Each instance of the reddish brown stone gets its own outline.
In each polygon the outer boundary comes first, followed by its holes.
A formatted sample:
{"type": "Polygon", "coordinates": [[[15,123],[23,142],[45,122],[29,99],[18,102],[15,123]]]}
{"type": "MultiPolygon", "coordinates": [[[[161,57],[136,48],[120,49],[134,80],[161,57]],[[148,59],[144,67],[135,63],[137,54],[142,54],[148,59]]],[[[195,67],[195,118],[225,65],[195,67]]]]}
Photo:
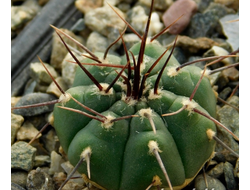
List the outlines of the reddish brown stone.
{"type": "Polygon", "coordinates": [[[169,9],[166,10],[162,17],[162,19],[166,27],[170,25],[172,23],[179,17],[183,14],[184,14],[174,25],[169,28],[169,33],[172,34],[178,34],[180,33],[186,28],[189,23],[191,18],[195,12],[196,12],[198,7],[197,7],[196,3],[192,0],[178,0],[172,4],[169,9]]]}

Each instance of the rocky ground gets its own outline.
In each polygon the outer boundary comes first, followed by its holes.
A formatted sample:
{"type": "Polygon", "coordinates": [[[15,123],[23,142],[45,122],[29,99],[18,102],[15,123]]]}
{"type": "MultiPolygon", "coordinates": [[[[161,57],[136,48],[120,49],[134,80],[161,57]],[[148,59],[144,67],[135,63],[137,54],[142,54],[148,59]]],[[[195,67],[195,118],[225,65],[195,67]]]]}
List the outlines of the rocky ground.
{"type": "MultiPolygon", "coordinates": [[[[159,32],[173,20],[173,15],[185,11],[182,22],[157,39],[165,47],[171,46],[176,34],[179,34],[177,45],[174,51],[174,55],[180,63],[183,63],[205,57],[216,55],[225,55],[239,48],[239,0],[185,0],[185,6],[175,5],[173,0],[155,0],[154,12],[149,33],[152,37],[159,32]]],[[[58,189],[60,185],[66,178],[66,174],[70,172],[72,167],[67,160],[65,155],[61,154],[59,142],[54,129],[50,126],[29,146],[28,142],[33,138],[49,119],[54,106],[47,106],[26,110],[16,110],[11,113],[11,181],[13,190],[43,190],[51,190],[58,189]]],[[[108,46],[119,36],[119,30],[124,29],[125,23],[101,0],[76,0],[75,5],[83,14],[83,18],[79,19],[71,29],[62,29],[67,33],[82,43],[93,52],[99,51],[104,52],[108,46]]],[[[238,88],[239,78],[239,70],[237,66],[213,74],[211,83],[218,94],[217,119],[239,137],[239,92],[238,88]]],[[[226,189],[230,190],[239,189],[239,160],[231,153],[221,145],[217,145],[215,157],[204,167],[207,183],[216,190],[226,189]]],[[[60,96],[60,92],[54,84],[47,73],[39,62],[30,63],[30,78],[22,95],[11,98],[11,106],[16,106],[28,101],[29,103],[50,101],[56,99],[60,96]]],[[[52,50],[50,60],[46,66],[63,89],[68,89],[72,83],[76,65],[67,61],[72,60],[56,34],[53,34],[52,50]]],[[[129,0],[109,0],[108,2],[116,7],[118,12],[125,17],[138,33],[142,34],[148,16],[150,1],[146,0],[133,1],[129,0]]],[[[12,0],[11,36],[13,40],[34,16],[35,17],[46,1],[37,0],[16,1],[12,0]]],[[[239,152],[239,143],[223,130],[219,129],[217,136],[237,153],[239,152]]],[[[204,182],[204,173],[202,170],[196,178],[186,189],[205,190],[206,186],[204,182]]],[[[81,178],[71,179],[64,189],[87,189],[81,178]]],[[[127,49],[140,39],[128,29],[124,36],[127,49]]],[[[214,69],[239,62],[239,58],[227,58],[210,69],[214,69]]],[[[119,54],[124,54],[120,41],[108,53],[119,54]]],[[[197,62],[197,66],[204,67],[205,62],[197,62]]],[[[73,48],[78,49],[74,43],[67,41],[73,48]]]]}

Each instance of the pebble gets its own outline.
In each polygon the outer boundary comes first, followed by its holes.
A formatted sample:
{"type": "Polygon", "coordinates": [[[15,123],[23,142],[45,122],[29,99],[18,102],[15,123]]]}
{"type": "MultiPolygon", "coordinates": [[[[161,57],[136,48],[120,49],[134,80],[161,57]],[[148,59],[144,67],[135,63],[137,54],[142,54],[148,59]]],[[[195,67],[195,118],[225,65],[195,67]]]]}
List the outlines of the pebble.
{"type": "Polygon", "coordinates": [[[50,156],[46,155],[38,155],[39,156],[36,156],[34,161],[35,161],[34,163],[34,167],[39,167],[44,166],[50,164],[50,156]]]}
{"type": "MultiPolygon", "coordinates": [[[[62,93],[58,88],[56,84],[53,82],[51,82],[51,83],[48,88],[47,87],[46,93],[52,94],[59,98],[62,93]]],[[[66,91],[68,89],[68,85],[67,84],[62,77],[57,77],[55,80],[63,91],[66,91]]]]}
{"type": "Polygon", "coordinates": [[[127,33],[129,34],[124,34],[123,37],[125,44],[127,49],[129,49],[136,43],[140,41],[139,37],[135,34],[133,33],[127,33]]]}
{"type": "MultiPolygon", "coordinates": [[[[173,0],[158,0],[154,2],[154,9],[156,10],[163,11],[170,7],[173,3],[173,0]]],[[[139,0],[139,2],[149,7],[151,6],[151,4],[152,0],[139,0]]]]}
{"type": "MultiPolygon", "coordinates": [[[[61,70],[62,66],[62,62],[65,56],[67,55],[68,51],[62,42],[60,38],[57,34],[58,33],[54,32],[52,38],[52,48],[50,64],[56,69],[59,70],[61,70]]],[[[61,29],[62,31],[72,37],[79,42],[83,44],[84,42],[84,40],[80,37],[76,35],[72,32],[66,29],[62,28],[61,29]]],[[[76,43],[69,39],[63,35],[61,35],[61,36],[66,43],[72,47],[76,49],[81,50],[76,44],[76,43]]]]}
{"type": "Polygon", "coordinates": [[[203,37],[202,37],[195,39],[191,38],[187,36],[185,36],[179,35],[177,41],[176,46],[178,46],[185,50],[187,50],[191,53],[196,53],[200,51],[208,50],[209,49],[215,45],[219,44],[218,43],[209,38],[203,37]]]}
{"type": "MultiPolygon", "coordinates": [[[[204,57],[217,56],[221,56],[228,55],[229,53],[228,51],[221,47],[215,45],[203,54],[204,57]]],[[[234,61],[232,57],[227,57],[229,58],[226,58],[219,62],[224,64],[223,65],[223,66],[225,65],[229,65],[234,63],[234,61]]],[[[210,67],[215,68],[222,66],[222,65],[218,63],[216,64],[215,64],[210,67]]]]}
{"type": "Polygon", "coordinates": [[[237,11],[239,10],[239,0],[214,0],[215,4],[216,3],[222,4],[230,8],[232,8],[237,11]]]}
{"type": "MultiPolygon", "coordinates": [[[[22,126],[18,131],[16,137],[17,140],[20,141],[30,140],[34,138],[39,132],[33,125],[33,124],[28,121],[25,121],[22,126]]],[[[40,133],[37,137],[38,138],[42,136],[40,133]]]]}
{"type": "MultiPolygon", "coordinates": [[[[32,105],[34,104],[48,102],[57,99],[54,95],[52,95],[44,93],[30,93],[32,94],[28,94],[22,97],[15,106],[16,107],[18,107],[28,105],[32,105]]],[[[31,108],[19,109],[13,110],[13,113],[16,114],[24,116],[33,116],[38,115],[44,113],[53,111],[53,109],[54,105],[47,105],[43,106],[35,107],[31,108]]]]}
{"type": "Polygon", "coordinates": [[[198,175],[195,179],[195,190],[226,190],[225,186],[217,179],[209,176],[210,175],[205,174],[208,187],[206,187],[206,184],[204,179],[204,175],[202,174],[198,175]]]}
{"type": "Polygon", "coordinates": [[[51,154],[51,162],[49,172],[50,175],[52,175],[59,172],[63,172],[64,171],[62,167],[61,166],[62,163],[65,162],[62,157],[62,156],[57,153],[54,151],[52,151],[51,154]]]}
{"type": "MultiPolygon", "coordinates": [[[[71,61],[75,62],[75,61],[70,54],[71,53],[67,53],[62,62],[62,76],[64,80],[68,86],[68,87],[72,87],[71,86],[73,83],[75,75],[76,69],[79,66],[75,63],[69,62],[71,61]]],[[[85,57],[81,55],[76,54],[75,52],[74,54],[79,61],[82,62],[85,57]]]]}
{"type": "Polygon", "coordinates": [[[221,26],[222,30],[222,33],[227,37],[227,41],[231,46],[233,50],[237,50],[239,47],[239,21],[236,21],[239,19],[239,15],[237,14],[229,14],[225,16],[221,18],[220,18],[219,22],[221,26]],[[230,21],[235,21],[233,22],[228,22],[230,21]]]}
{"type": "Polygon", "coordinates": [[[239,178],[239,158],[238,158],[235,165],[234,172],[234,176],[239,178]]]}
{"type": "Polygon", "coordinates": [[[222,74],[226,77],[231,81],[239,81],[239,69],[238,71],[235,67],[231,67],[231,68],[226,69],[222,71],[222,74]]]}
{"type": "Polygon", "coordinates": [[[207,172],[208,175],[214,178],[218,178],[221,177],[224,172],[224,164],[225,163],[221,162],[218,164],[213,168],[207,172]]]}
{"type": "Polygon", "coordinates": [[[22,141],[21,141],[14,143],[11,147],[11,169],[21,169],[26,171],[30,171],[33,167],[34,165],[34,161],[36,153],[36,149],[27,143],[22,141]]]}
{"type": "Polygon", "coordinates": [[[11,182],[11,190],[26,190],[26,189],[19,185],[13,182],[11,182]]]}
{"type": "Polygon", "coordinates": [[[11,113],[11,146],[14,142],[16,137],[16,135],[19,129],[24,121],[24,118],[20,115],[18,115],[11,113]]]}
{"type": "MultiPolygon", "coordinates": [[[[88,27],[94,31],[96,31],[105,36],[112,35],[113,32],[114,34],[114,28],[116,28],[120,31],[124,30],[125,26],[125,24],[120,18],[108,5],[105,5],[102,7],[97,8],[92,11],[86,13],[85,16],[85,23],[88,27]]],[[[123,12],[118,9],[119,8],[114,7],[114,9],[118,12],[121,17],[125,18],[125,16],[123,12]]]]}
{"type": "Polygon", "coordinates": [[[229,97],[232,91],[233,90],[229,87],[225,87],[222,91],[219,92],[219,97],[224,100],[228,98],[226,97],[229,97]]]}
{"type": "Polygon", "coordinates": [[[180,34],[188,25],[192,17],[196,12],[198,7],[197,7],[196,3],[192,0],[177,0],[166,10],[162,17],[162,19],[166,27],[173,23],[173,22],[183,14],[184,14],[176,23],[169,28],[169,33],[172,34],[180,34]]]}
{"type": "MultiPolygon", "coordinates": [[[[140,5],[137,5],[127,12],[128,20],[131,25],[140,35],[144,34],[144,33],[148,19],[148,16],[144,7],[140,5]]],[[[163,29],[163,25],[160,20],[160,18],[157,12],[152,12],[151,18],[151,22],[149,27],[148,36],[153,36],[158,33],[163,29]]]]}
{"type": "Polygon", "coordinates": [[[232,164],[228,162],[225,162],[224,165],[224,176],[226,184],[227,190],[233,190],[238,189],[236,181],[234,175],[234,169],[232,164]]]}
{"type": "Polygon", "coordinates": [[[19,170],[18,171],[12,172],[11,175],[11,182],[16,184],[24,188],[26,187],[27,179],[27,175],[29,174],[25,171],[19,170]]]}
{"type": "Polygon", "coordinates": [[[184,52],[182,48],[180,47],[175,47],[174,51],[173,52],[174,57],[175,57],[180,64],[182,64],[186,62],[187,60],[184,52]]]}
{"type": "MultiPolygon", "coordinates": [[[[235,134],[235,135],[239,137],[239,111],[234,108],[228,105],[225,105],[217,111],[217,116],[219,121],[235,134]]],[[[234,96],[230,98],[227,102],[237,107],[238,107],[239,102],[239,98],[238,96],[234,96]]]]}
{"type": "MultiPolygon", "coordinates": [[[[47,72],[46,70],[40,62],[30,63],[30,75],[37,83],[42,84],[47,84],[47,85],[51,83],[52,81],[51,77],[50,76],[47,72]]],[[[54,79],[57,78],[58,74],[52,66],[46,63],[44,63],[44,64],[48,70],[51,74],[54,79]]]]}
{"type": "Polygon", "coordinates": [[[152,12],[151,19],[151,21],[149,31],[149,36],[152,36],[159,33],[163,28],[163,24],[160,22],[160,18],[158,14],[156,12],[152,12]]]}
{"type": "Polygon", "coordinates": [[[96,8],[101,7],[103,4],[103,0],[90,0],[92,1],[88,0],[76,0],[75,3],[76,8],[80,11],[85,14],[90,11],[91,11],[96,8]]]}
{"type": "Polygon", "coordinates": [[[53,127],[52,129],[51,129],[45,134],[43,134],[42,138],[41,136],[41,140],[44,144],[44,146],[49,153],[51,153],[53,151],[58,151],[59,149],[60,144],[59,141],[58,136],[57,138],[56,133],[53,127]]]}
{"type": "Polygon", "coordinates": [[[92,52],[94,53],[95,52],[105,52],[105,50],[106,50],[108,46],[108,42],[107,38],[102,35],[99,33],[94,31],[94,32],[91,33],[88,38],[86,43],[86,47],[92,52]]]}
{"type": "Polygon", "coordinates": [[[188,36],[192,38],[205,37],[214,37],[219,35],[219,27],[218,29],[219,23],[219,19],[227,14],[234,13],[234,11],[220,4],[215,3],[211,2],[208,8],[202,13],[196,13],[192,18],[185,32],[188,36]]]}
{"type": "Polygon", "coordinates": [[[27,184],[26,186],[27,190],[53,190],[55,189],[52,178],[45,172],[40,169],[39,167],[34,170],[30,171],[27,178],[27,184]]]}
{"type": "Polygon", "coordinates": [[[198,12],[202,12],[201,13],[208,7],[210,3],[214,1],[215,0],[194,0],[196,3],[198,7],[198,12]]]}
{"type": "Polygon", "coordinates": [[[145,30],[146,24],[148,19],[148,15],[146,14],[145,9],[140,5],[136,5],[138,6],[135,6],[130,10],[127,12],[128,21],[131,25],[139,34],[143,34],[145,30]]]}
{"type": "MultiPolygon", "coordinates": [[[[74,168],[75,167],[71,164],[70,163],[69,161],[62,163],[61,166],[67,174],[68,175],[70,175],[72,171],[74,168]]],[[[84,182],[81,175],[77,170],[73,175],[73,176],[71,177],[76,179],[71,179],[71,182],[73,182],[83,185],[84,182]]]]}
{"type": "Polygon", "coordinates": [[[27,0],[20,6],[11,6],[11,30],[15,31],[16,30],[21,28],[27,23],[35,17],[37,13],[41,8],[37,2],[38,1],[31,0],[27,0]]]}
{"type": "MultiPolygon", "coordinates": [[[[228,105],[224,105],[224,106],[217,110],[217,115],[219,123],[220,122],[224,125],[230,130],[238,137],[239,137],[239,112],[234,108],[228,105]]],[[[238,154],[239,152],[239,146],[238,142],[235,141],[231,134],[229,134],[226,130],[221,127],[217,127],[217,137],[222,141],[236,153],[238,154]]],[[[224,162],[227,161],[232,163],[236,162],[237,158],[234,154],[230,152],[225,148],[221,144],[217,143],[215,149],[216,154],[215,155],[214,159],[220,162],[224,162]]],[[[229,103],[237,107],[239,102],[239,97],[237,96],[232,96],[228,101],[227,99],[228,103],[229,103]]]]}

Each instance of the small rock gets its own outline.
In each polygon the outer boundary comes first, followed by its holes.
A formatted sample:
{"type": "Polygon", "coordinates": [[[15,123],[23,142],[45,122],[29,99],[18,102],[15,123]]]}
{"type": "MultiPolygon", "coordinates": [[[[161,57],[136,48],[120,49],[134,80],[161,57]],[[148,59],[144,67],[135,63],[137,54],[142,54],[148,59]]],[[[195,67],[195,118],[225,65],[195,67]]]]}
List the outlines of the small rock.
{"type": "Polygon", "coordinates": [[[38,84],[35,80],[31,78],[27,83],[26,83],[23,95],[29,94],[35,92],[38,84]]]}
{"type": "Polygon", "coordinates": [[[29,172],[27,179],[27,184],[26,186],[27,190],[55,190],[52,178],[45,172],[41,171],[42,170],[38,167],[36,170],[33,170],[29,172]]]}
{"type": "MultiPolygon", "coordinates": [[[[30,63],[30,75],[37,83],[42,84],[49,84],[53,81],[52,80],[50,76],[47,72],[46,70],[40,62],[30,63]]],[[[57,78],[58,75],[54,68],[50,65],[46,63],[44,63],[44,64],[49,71],[53,77],[53,78],[57,78]]]]}
{"type": "Polygon", "coordinates": [[[13,182],[11,182],[11,190],[26,190],[26,189],[19,185],[13,182]]]}
{"type": "Polygon", "coordinates": [[[11,182],[16,184],[19,185],[24,188],[26,187],[27,177],[28,173],[26,171],[22,171],[21,170],[13,172],[11,174],[11,182]]]}
{"type": "Polygon", "coordinates": [[[102,35],[99,33],[94,31],[94,32],[91,33],[88,38],[86,43],[86,47],[92,52],[94,53],[95,52],[105,52],[108,46],[108,42],[107,38],[102,35]]]}
{"type": "Polygon", "coordinates": [[[44,6],[49,0],[38,0],[38,2],[40,6],[44,6]]]}
{"type": "Polygon", "coordinates": [[[209,171],[207,173],[208,175],[214,178],[219,178],[224,172],[224,163],[222,162],[218,164],[213,168],[209,171]]]}
{"type": "Polygon", "coordinates": [[[224,100],[228,97],[229,97],[230,93],[231,95],[232,89],[229,87],[224,88],[219,94],[219,97],[224,100]]]}
{"type": "Polygon", "coordinates": [[[35,157],[35,161],[34,165],[35,167],[39,167],[50,164],[50,156],[46,155],[39,155],[35,157]]]}
{"type": "MultiPolygon", "coordinates": [[[[58,70],[61,70],[62,66],[62,62],[65,56],[67,55],[68,51],[62,42],[60,38],[57,34],[58,33],[54,32],[52,37],[53,37],[52,41],[52,45],[51,60],[50,62],[53,67],[58,70]]],[[[77,36],[72,32],[66,29],[62,28],[61,29],[59,29],[70,36],[76,40],[81,43],[83,43],[83,39],[78,36],[77,36]]],[[[67,36],[62,35],[61,36],[62,38],[66,43],[67,44],[76,49],[81,50],[76,44],[76,43],[66,37],[67,36]]],[[[51,82],[50,80],[49,84],[51,82]]]]}
{"type": "MultiPolygon", "coordinates": [[[[62,162],[61,166],[67,174],[68,175],[70,175],[74,168],[74,166],[70,164],[70,162],[68,161],[63,163],[62,162]]],[[[72,178],[77,178],[75,179],[71,179],[72,182],[78,183],[82,185],[83,185],[84,181],[83,182],[82,175],[77,171],[73,174],[72,178]]]]}
{"type": "Polygon", "coordinates": [[[239,178],[239,158],[238,158],[235,165],[234,172],[234,176],[239,178]]]}
{"type": "Polygon", "coordinates": [[[96,8],[101,7],[103,4],[103,0],[90,0],[92,1],[88,0],[76,0],[75,3],[76,8],[80,11],[85,14],[90,11],[91,11],[96,8]]]}
{"type": "Polygon", "coordinates": [[[11,168],[14,169],[21,169],[26,171],[30,171],[33,168],[35,155],[36,153],[36,149],[28,144],[28,143],[21,141],[14,143],[11,147],[11,168]]]}
{"type": "MultiPolygon", "coordinates": [[[[145,10],[142,6],[138,5],[136,6],[134,6],[127,14],[128,16],[128,20],[133,28],[140,34],[143,34],[145,31],[146,26],[148,19],[148,15],[147,15],[145,10]]],[[[158,33],[163,29],[163,24],[160,22],[160,18],[157,12],[152,12],[151,16],[151,20],[148,33],[148,36],[152,36],[158,33]]]]}
{"type": "MultiPolygon", "coordinates": [[[[167,9],[173,4],[173,0],[158,0],[154,2],[154,9],[158,10],[163,11],[167,9]]],[[[149,7],[151,6],[151,4],[152,0],[139,0],[139,2],[149,7]]]]}
{"type": "Polygon", "coordinates": [[[11,6],[11,30],[15,31],[16,30],[23,27],[26,23],[33,19],[37,13],[40,9],[41,8],[37,3],[36,1],[30,0],[28,1],[27,1],[20,6],[11,6]]]}
{"type": "Polygon", "coordinates": [[[82,32],[81,31],[86,29],[86,27],[84,19],[85,18],[81,18],[77,20],[75,24],[71,27],[71,31],[74,33],[78,32],[82,32]]]}
{"type": "Polygon", "coordinates": [[[131,10],[129,10],[127,14],[129,23],[130,23],[133,28],[140,34],[144,33],[146,25],[148,19],[148,15],[146,15],[146,13],[143,7],[139,5],[136,5],[138,6],[134,6],[131,10]]]}
{"type": "Polygon", "coordinates": [[[228,162],[225,162],[224,165],[224,176],[226,184],[227,190],[233,190],[238,189],[237,186],[236,179],[235,181],[234,174],[234,169],[232,164],[228,162]]]}
{"type": "Polygon", "coordinates": [[[238,81],[239,79],[239,69],[238,71],[235,67],[231,67],[231,68],[226,69],[222,71],[222,74],[226,77],[231,81],[238,81]]]}
{"type": "MultiPolygon", "coordinates": [[[[49,102],[57,99],[55,96],[49,94],[43,93],[32,93],[24,96],[19,100],[15,107],[18,107],[27,105],[31,105],[39,103],[49,102]]],[[[50,105],[47,105],[36,107],[20,109],[13,110],[13,113],[16,114],[24,116],[33,116],[38,115],[44,113],[53,111],[54,104],[50,105]]]]}
{"type": "Polygon", "coordinates": [[[56,133],[53,127],[52,129],[51,129],[45,134],[41,137],[41,141],[43,142],[44,146],[49,153],[51,153],[53,151],[58,151],[59,149],[60,144],[59,141],[58,136],[57,138],[56,133]]]}
{"type": "Polygon", "coordinates": [[[192,17],[196,12],[198,7],[197,7],[196,3],[192,0],[177,0],[171,5],[169,9],[166,10],[162,17],[162,19],[166,27],[170,25],[171,24],[182,15],[183,15],[178,21],[169,28],[169,33],[172,34],[179,34],[186,28],[190,21],[192,17]]]}
{"type": "MultiPolygon", "coordinates": [[[[58,88],[57,86],[53,81],[49,86],[46,91],[46,93],[52,94],[59,98],[61,95],[62,93],[58,88]]],[[[63,91],[66,91],[68,89],[68,85],[67,84],[62,77],[57,77],[55,80],[63,91]]]]}
{"type": "Polygon", "coordinates": [[[129,34],[124,34],[123,37],[125,44],[127,49],[129,49],[136,43],[140,41],[140,39],[136,34],[132,33],[127,33],[129,34]]]}
{"type": "Polygon", "coordinates": [[[180,64],[182,64],[186,62],[187,60],[184,52],[182,48],[180,47],[175,47],[174,51],[173,52],[174,57],[175,57],[180,64]]]}
{"type": "Polygon", "coordinates": [[[11,145],[13,144],[16,137],[16,135],[24,120],[24,118],[20,115],[18,115],[11,113],[11,145]]]}
{"type": "Polygon", "coordinates": [[[151,36],[152,36],[159,33],[163,28],[163,24],[160,22],[160,18],[158,14],[156,12],[152,12],[151,17],[151,21],[149,29],[149,31],[148,35],[151,36]]]}
{"type": "MultiPolygon", "coordinates": [[[[194,63],[194,65],[201,68],[202,69],[204,69],[204,67],[206,63],[205,61],[202,61],[194,63]]],[[[199,59],[203,59],[202,58],[201,56],[191,56],[188,58],[188,62],[194,61],[199,59]]]]}
{"type": "Polygon", "coordinates": [[[216,3],[222,4],[230,8],[232,8],[237,11],[239,10],[239,0],[214,0],[215,4],[216,3]]]}
{"type": "MultiPolygon", "coordinates": [[[[85,23],[88,27],[94,31],[96,31],[105,36],[107,36],[112,32],[114,28],[116,28],[120,31],[123,31],[125,27],[125,24],[115,12],[107,5],[104,6],[99,8],[97,8],[92,11],[86,13],[85,16],[85,23]]],[[[119,8],[114,7],[114,9],[118,12],[121,17],[125,18],[125,16],[123,12],[118,9],[119,8]]]]}
{"type": "MultiPolygon", "coordinates": [[[[39,132],[33,125],[33,124],[28,121],[25,121],[21,128],[18,130],[16,138],[18,138],[16,139],[20,141],[30,140],[34,138],[39,132]]],[[[42,136],[40,133],[37,137],[38,138],[42,136]]]]}
{"type": "MultiPolygon", "coordinates": [[[[239,137],[239,112],[234,108],[228,105],[224,105],[224,106],[217,110],[218,121],[228,128],[231,131],[238,137],[239,137]]],[[[216,153],[214,159],[220,162],[224,162],[227,161],[231,163],[232,163],[236,162],[237,158],[236,156],[225,148],[221,144],[217,143],[215,147],[215,151],[216,153]]],[[[234,139],[231,134],[221,127],[218,127],[217,132],[217,137],[222,141],[236,153],[239,154],[239,145],[234,139]]],[[[229,99],[228,103],[229,103],[237,107],[238,107],[239,97],[235,96],[233,96],[229,99]]]]}
{"type": "Polygon", "coordinates": [[[104,3],[106,3],[106,2],[113,6],[117,5],[119,3],[121,3],[119,2],[123,0],[105,0],[104,3]]]}
{"type": "Polygon", "coordinates": [[[21,97],[11,97],[11,108],[15,106],[18,101],[19,101],[21,97]]]}
{"type": "MultiPolygon", "coordinates": [[[[62,76],[64,80],[68,86],[69,87],[71,87],[73,83],[75,76],[76,68],[79,66],[75,63],[70,62],[72,61],[75,62],[75,61],[70,54],[71,53],[67,53],[65,57],[62,62],[62,76]]],[[[85,57],[81,55],[79,55],[75,53],[74,54],[79,61],[82,62],[85,57]]]]}
{"type": "Polygon", "coordinates": [[[196,3],[198,7],[198,12],[202,12],[201,13],[208,7],[210,3],[214,1],[215,0],[194,0],[196,3]]]}
{"type": "Polygon", "coordinates": [[[51,154],[51,162],[49,172],[50,175],[52,175],[58,172],[62,172],[64,171],[62,167],[61,168],[61,164],[65,161],[62,158],[62,156],[58,154],[54,151],[52,151],[51,154]]]}
{"type": "MultiPolygon", "coordinates": [[[[235,134],[235,135],[239,137],[239,114],[238,110],[228,105],[225,105],[217,111],[217,116],[219,121],[235,134]]],[[[229,103],[234,101],[239,101],[239,98],[236,96],[231,97],[236,100],[233,100],[227,102],[229,103]]],[[[235,106],[238,107],[238,105],[235,106]]]]}
{"type": "Polygon", "coordinates": [[[220,24],[222,29],[222,33],[227,37],[227,41],[231,46],[233,50],[237,50],[239,47],[239,23],[238,18],[239,20],[239,15],[237,14],[230,14],[221,18],[219,21],[220,24]],[[231,21],[233,22],[230,22],[231,21]]]}
{"type": "Polygon", "coordinates": [[[219,19],[226,15],[227,14],[234,13],[233,9],[229,9],[222,5],[211,2],[209,6],[204,12],[205,13],[196,13],[192,18],[189,24],[185,33],[192,38],[205,37],[213,37],[217,35],[218,37],[219,33],[219,19]]]}
{"type": "Polygon", "coordinates": [[[179,35],[177,41],[176,46],[178,46],[183,47],[181,48],[187,50],[191,53],[196,53],[200,51],[208,50],[209,49],[218,43],[209,38],[203,37],[202,37],[195,39],[191,38],[187,36],[183,36],[179,35]]]}
{"type": "MultiPolygon", "coordinates": [[[[217,56],[221,56],[228,55],[229,53],[228,51],[218,46],[214,45],[213,47],[203,54],[204,57],[217,56]]],[[[232,57],[227,57],[229,58],[226,58],[221,61],[220,62],[211,66],[213,68],[221,67],[221,66],[233,64],[234,62],[232,57]],[[224,63],[222,64],[224,65],[220,64],[218,63],[224,63]]]]}
{"type": "Polygon", "coordinates": [[[225,186],[217,179],[209,176],[210,175],[205,174],[207,182],[208,187],[207,188],[205,181],[204,176],[205,175],[201,174],[199,175],[195,178],[195,190],[226,190],[225,186]]]}

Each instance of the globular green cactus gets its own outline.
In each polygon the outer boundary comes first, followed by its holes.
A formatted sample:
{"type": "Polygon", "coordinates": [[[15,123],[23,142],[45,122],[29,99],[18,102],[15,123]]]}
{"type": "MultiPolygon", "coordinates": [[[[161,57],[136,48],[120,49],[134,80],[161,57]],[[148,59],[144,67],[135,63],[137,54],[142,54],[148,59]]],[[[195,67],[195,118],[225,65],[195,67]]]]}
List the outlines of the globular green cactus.
{"type": "MultiPolygon", "coordinates": [[[[202,76],[202,70],[194,66],[187,66],[180,69],[178,61],[164,48],[156,41],[147,41],[147,29],[141,41],[133,46],[123,57],[100,53],[90,56],[83,61],[84,64],[77,63],[82,67],[78,67],[72,87],[61,96],[60,103],[56,104],[53,112],[54,118],[54,125],[62,147],[72,165],[77,165],[81,159],[82,162],[77,170],[85,176],[85,180],[95,185],[101,189],[116,190],[144,190],[154,186],[173,189],[181,189],[191,182],[203,166],[213,155],[215,144],[213,137],[216,132],[215,123],[203,115],[215,117],[216,99],[208,78],[202,76]]],[[[70,50],[69,51],[77,62],[79,62],[70,50]]]]}

